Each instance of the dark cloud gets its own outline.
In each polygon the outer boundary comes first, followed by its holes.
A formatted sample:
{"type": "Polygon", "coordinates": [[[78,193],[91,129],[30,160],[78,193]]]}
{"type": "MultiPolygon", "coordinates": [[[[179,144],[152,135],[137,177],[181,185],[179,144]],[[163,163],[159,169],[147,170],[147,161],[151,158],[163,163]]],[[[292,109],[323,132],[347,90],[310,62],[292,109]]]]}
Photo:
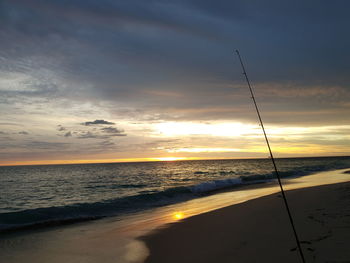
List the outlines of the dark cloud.
{"type": "Polygon", "coordinates": [[[28,135],[29,133],[25,131],[21,131],[17,133],[23,135],[28,135]]]}
{"type": "Polygon", "coordinates": [[[60,131],[65,131],[66,129],[66,128],[60,125],[59,124],[57,130],[60,131]]]}
{"type": "Polygon", "coordinates": [[[115,123],[103,120],[96,120],[94,121],[90,121],[82,123],[82,125],[88,126],[93,125],[114,125],[115,123]]]}
{"type": "Polygon", "coordinates": [[[112,134],[120,134],[120,136],[124,136],[121,134],[124,134],[124,130],[113,127],[103,127],[105,128],[101,128],[100,130],[105,133],[112,134]]]}

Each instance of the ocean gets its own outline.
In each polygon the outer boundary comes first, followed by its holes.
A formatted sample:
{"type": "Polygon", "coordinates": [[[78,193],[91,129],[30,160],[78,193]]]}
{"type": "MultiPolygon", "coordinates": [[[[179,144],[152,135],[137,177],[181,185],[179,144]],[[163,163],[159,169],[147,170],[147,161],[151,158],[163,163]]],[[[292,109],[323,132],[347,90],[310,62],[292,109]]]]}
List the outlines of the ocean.
{"type": "MultiPolygon", "coordinates": [[[[63,165],[11,166],[0,167],[0,231],[5,231],[26,228],[65,224],[113,216],[117,217],[157,207],[164,206],[208,195],[214,191],[226,188],[238,188],[243,185],[270,182],[276,179],[269,159],[235,159],[233,160],[211,160],[189,161],[131,163],[77,164],[63,165]]],[[[350,157],[320,157],[316,158],[289,158],[275,159],[282,177],[293,177],[306,176],[316,172],[346,168],[350,168],[350,157]]]]}

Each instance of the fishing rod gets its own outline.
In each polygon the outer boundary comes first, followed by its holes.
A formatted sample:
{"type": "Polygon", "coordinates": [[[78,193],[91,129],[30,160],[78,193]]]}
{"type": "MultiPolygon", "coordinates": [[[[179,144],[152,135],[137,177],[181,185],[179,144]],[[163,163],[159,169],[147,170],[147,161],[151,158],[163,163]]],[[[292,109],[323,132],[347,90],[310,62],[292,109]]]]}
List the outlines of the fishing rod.
{"type": "Polygon", "coordinates": [[[269,152],[271,159],[278,181],[278,183],[280,187],[280,191],[282,195],[284,202],[289,218],[294,234],[295,238],[301,258],[303,263],[305,263],[306,262],[303,254],[299,238],[298,237],[294,223],[285,194],[281,181],[281,180],[275,161],[269,142],[263,123],[258,106],[257,105],[254,94],[243,63],[240,54],[238,50],[234,51],[236,52],[238,57],[243,71],[243,75],[244,75],[250,91],[251,97],[254,103],[254,104],[258,117],[260,123],[265,139],[269,152]]]}

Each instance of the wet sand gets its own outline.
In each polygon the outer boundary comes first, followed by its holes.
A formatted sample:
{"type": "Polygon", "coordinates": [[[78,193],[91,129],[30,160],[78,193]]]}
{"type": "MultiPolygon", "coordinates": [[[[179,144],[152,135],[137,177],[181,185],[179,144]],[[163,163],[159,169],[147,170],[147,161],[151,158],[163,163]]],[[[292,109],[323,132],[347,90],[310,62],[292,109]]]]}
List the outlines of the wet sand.
{"type": "MultiPolygon", "coordinates": [[[[231,262],[301,262],[296,246],[295,240],[283,202],[279,193],[267,196],[202,214],[190,217],[176,223],[170,224],[141,238],[149,248],[150,254],[146,260],[147,263],[198,262],[231,262]]],[[[350,182],[348,182],[287,191],[286,193],[295,222],[296,227],[307,262],[326,262],[341,263],[350,262],[350,182]]]]}

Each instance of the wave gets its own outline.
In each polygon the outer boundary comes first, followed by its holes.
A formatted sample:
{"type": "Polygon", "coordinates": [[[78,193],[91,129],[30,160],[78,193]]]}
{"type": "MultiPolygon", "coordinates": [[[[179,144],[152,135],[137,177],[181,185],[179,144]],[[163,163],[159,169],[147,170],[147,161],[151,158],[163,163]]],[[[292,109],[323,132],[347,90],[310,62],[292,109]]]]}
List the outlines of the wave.
{"type": "Polygon", "coordinates": [[[214,181],[204,182],[193,186],[191,187],[190,188],[193,193],[207,193],[213,191],[231,187],[234,186],[241,185],[242,183],[242,179],[240,178],[234,178],[230,179],[216,180],[214,181]]]}
{"type": "Polygon", "coordinates": [[[233,178],[231,179],[226,179],[200,183],[192,186],[186,186],[167,189],[163,191],[142,191],[137,195],[94,203],[80,203],[72,205],[53,207],[31,209],[20,211],[4,213],[0,214],[0,232],[25,229],[30,228],[43,227],[67,224],[84,221],[98,219],[109,216],[116,216],[122,214],[133,212],[150,208],[172,204],[198,197],[204,194],[207,194],[213,191],[240,185],[244,184],[241,178],[233,178]]]}
{"type": "Polygon", "coordinates": [[[137,195],[109,200],[93,203],[79,203],[72,205],[52,207],[31,209],[21,211],[2,213],[0,215],[0,232],[32,227],[58,225],[101,218],[126,213],[169,204],[187,200],[191,198],[191,193],[192,193],[188,187],[178,187],[164,190],[165,191],[156,191],[144,192],[137,195]]]}
{"type": "MultiPolygon", "coordinates": [[[[205,195],[218,190],[229,188],[238,187],[242,185],[262,183],[273,181],[275,177],[274,173],[238,176],[233,174],[234,178],[222,179],[204,182],[201,182],[195,185],[176,187],[163,190],[147,190],[141,191],[136,195],[93,203],[79,203],[72,205],[31,209],[4,213],[0,213],[0,232],[39,227],[68,224],[84,221],[97,219],[109,216],[115,216],[147,209],[149,208],[167,205],[184,201],[205,195]]],[[[302,176],[321,170],[330,170],[329,167],[316,166],[312,167],[298,167],[297,171],[291,170],[284,172],[279,172],[281,177],[302,176]]],[[[118,187],[123,188],[141,188],[141,185],[124,184],[118,187]]]]}

